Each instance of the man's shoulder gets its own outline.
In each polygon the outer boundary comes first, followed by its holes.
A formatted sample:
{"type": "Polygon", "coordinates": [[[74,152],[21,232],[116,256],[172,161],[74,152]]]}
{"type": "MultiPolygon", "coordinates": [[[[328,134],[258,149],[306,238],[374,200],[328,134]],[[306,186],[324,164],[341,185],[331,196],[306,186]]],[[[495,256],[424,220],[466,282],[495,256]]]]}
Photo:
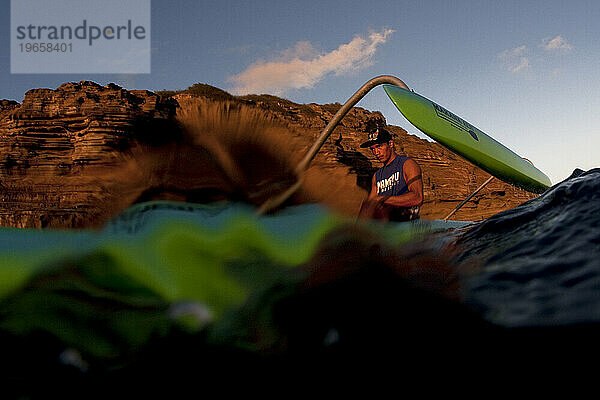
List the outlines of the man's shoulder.
{"type": "Polygon", "coordinates": [[[412,160],[412,158],[406,155],[398,154],[393,161],[393,163],[401,165],[404,165],[405,162],[409,160],[412,160]]]}
{"type": "Polygon", "coordinates": [[[412,158],[407,158],[403,165],[403,169],[405,173],[406,174],[413,175],[417,175],[421,174],[421,169],[418,163],[412,158]]]}

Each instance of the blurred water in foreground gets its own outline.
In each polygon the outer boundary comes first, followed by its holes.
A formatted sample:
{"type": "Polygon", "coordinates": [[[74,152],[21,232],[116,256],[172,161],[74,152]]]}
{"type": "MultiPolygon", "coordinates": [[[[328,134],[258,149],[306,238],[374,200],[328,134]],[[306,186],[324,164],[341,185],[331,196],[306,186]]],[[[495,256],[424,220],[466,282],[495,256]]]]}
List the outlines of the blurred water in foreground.
{"type": "MultiPolygon", "coordinates": [[[[245,370],[267,360],[287,364],[310,360],[325,369],[326,362],[389,358],[399,353],[412,363],[442,355],[446,364],[468,350],[489,360],[503,354],[480,350],[480,344],[519,351],[545,339],[556,339],[544,328],[575,327],[580,345],[595,335],[600,317],[600,169],[579,171],[531,201],[478,223],[430,221],[391,224],[350,220],[316,205],[293,206],[272,215],[258,217],[250,205],[224,202],[205,205],[164,201],[140,203],[126,210],[100,230],[75,231],[0,229],[0,335],[6,370],[17,394],[28,379],[41,376],[92,383],[143,377],[211,371],[218,375],[235,365],[245,370]],[[501,337],[505,346],[497,346],[501,337]]],[[[544,344],[538,354],[556,354],[556,346],[548,351],[544,344]]]]}

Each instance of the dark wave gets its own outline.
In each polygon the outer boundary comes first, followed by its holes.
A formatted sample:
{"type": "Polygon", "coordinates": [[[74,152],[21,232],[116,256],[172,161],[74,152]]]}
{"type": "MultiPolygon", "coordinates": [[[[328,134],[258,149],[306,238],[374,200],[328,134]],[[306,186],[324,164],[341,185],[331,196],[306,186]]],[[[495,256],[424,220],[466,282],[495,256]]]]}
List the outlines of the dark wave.
{"type": "Polygon", "coordinates": [[[465,276],[465,297],[467,302],[482,311],[486,318],[498,324],[511,327],[571,325],[600,322],[600,169],[593,169],[586,172],[577,170],[567,179],[549,189],[539,197],[513,209],[495,215],[473,227],[461,236],[458,242],[461,253],[456,257],[459,262],[477,263],[480,267],[476,271],[465,276]]]}

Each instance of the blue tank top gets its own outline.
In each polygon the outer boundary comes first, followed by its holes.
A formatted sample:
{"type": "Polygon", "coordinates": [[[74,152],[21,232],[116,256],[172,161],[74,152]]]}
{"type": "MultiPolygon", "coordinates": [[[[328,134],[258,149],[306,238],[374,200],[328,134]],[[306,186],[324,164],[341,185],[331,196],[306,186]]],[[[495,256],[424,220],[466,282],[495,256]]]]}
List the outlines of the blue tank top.
{"type": "Polygon", "coordinates": [[[376,171],[375,176],[377,192],[377,195],[382,196],[396,196],[409,192],[403,174],[403,164],[409,158],[398,154],[392,162],[376,171]]]}

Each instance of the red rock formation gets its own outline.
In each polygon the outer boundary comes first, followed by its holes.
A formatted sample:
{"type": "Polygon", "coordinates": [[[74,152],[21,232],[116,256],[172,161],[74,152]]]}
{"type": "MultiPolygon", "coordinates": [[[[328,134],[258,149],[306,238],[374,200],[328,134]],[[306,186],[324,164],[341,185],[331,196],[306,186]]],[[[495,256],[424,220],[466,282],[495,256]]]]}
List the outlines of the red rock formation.
{"type": "Polygon", "coordinates": [[[138,120],[167,120],[175,114],[175,102],[161,100],[156,94],[146,91],[127,91],[113,84],[103,87],[95,83],[83,81],[79,83],[65,83],[55,90],[45,89],[34,89],[27,92],[21,106],[12,102],[4,103],[0,113],[0,200],[0,224],[4,226],[25,227],[42,227],[46,226],[67,227],[85,226],[102,214],[102,203],[105,199],[104,187],[96,177],[97,168],[120,164],[123,151],[138,139],[135,127],[138,120]]]}
{"type": "MultiPolygon", "coordinates": [[[[113,84],[105,86],[83,81],[78,83],[66,83],[55,89],[34,89],[27,92],[23,104],[5,100],[0,101],[0,225],[18,227],[85,227],[98,226],[133,202],[159,198],[201,202],[233,198],[258,204],[290,183],[293,168],[341,105],[298,104],[272,96],[223,97],[223,92],[215,88],[215,99],[211,99],[211,88],[204,85],[201,99],[184,93],[169,99],[145,90],[125,90],[113,84]]],[[[368,150],[358,147],[365,139],[364,129],[369,120],[384,120],[382,114],[357,107],[351,110],[324,145],[307,172],[306,182],[291,201],[297,203],[317,201],[347,215],[355,215],[366,192],[373,172],[379,166],[368,150]]],[[[408,134],[400,127],[390,126],[398,151],[415,158],[423,169],[425,200],[421,213],[422,218],[441,219],[487,178],[487,174],[438,145],[408,134]]],[[[536,196],[495,180],[454,215],[453,219],[478,220],[515,206],[536,196]]]]}

